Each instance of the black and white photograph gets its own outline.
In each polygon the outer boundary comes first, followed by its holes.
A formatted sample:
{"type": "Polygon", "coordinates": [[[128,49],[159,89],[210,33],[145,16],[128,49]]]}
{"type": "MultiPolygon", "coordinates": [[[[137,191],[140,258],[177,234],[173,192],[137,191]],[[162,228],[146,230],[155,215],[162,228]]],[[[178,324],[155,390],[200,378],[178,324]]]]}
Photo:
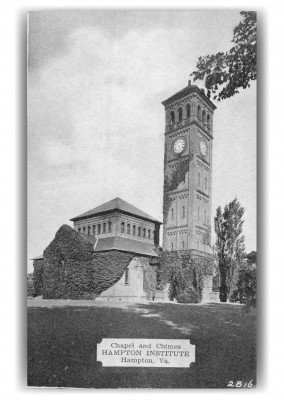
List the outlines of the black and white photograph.
{"type": "Polygon", "coordinates": [[[31,388],[146,389],[255,389],[257,385],[257,214],[257,11],[221,9],[182,10],[48,9],[32,10],[27,13],[27,334],[27,386],[31,388]]]}

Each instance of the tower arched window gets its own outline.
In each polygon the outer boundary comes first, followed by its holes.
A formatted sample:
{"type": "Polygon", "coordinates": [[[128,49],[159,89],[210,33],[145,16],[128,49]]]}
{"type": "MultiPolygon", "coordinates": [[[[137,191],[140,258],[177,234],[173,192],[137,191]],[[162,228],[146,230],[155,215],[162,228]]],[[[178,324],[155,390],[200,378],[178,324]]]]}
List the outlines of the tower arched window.
{"type": "Polygon", "coordinates": [[[136,227],[137,226],[133,225],[133,234],[135,237],[136,233],[136,227]]]}
{"type": "Polygon", "coordinates": [[[127,224],[127,234],[130,234],[130,224],[127,224]]]}
{"type": "Polygon", "coordinates": [[[183,121],[182,120],[182,115],[183,117],[182,113],[183,114],[181,106],[178,110],[178,114],[179,122],[183,121]]]}
{"type": "Polygon", "coordinates": [[[149,228],[148,233],[148,239],[151,239],[151,232],[149,228]]]}
{"type": "Polygon", "coordinates": [[[140,238],[141,234],[141,227],[138,227],[138,235],[140,238]]]}
{"type": "Polygon", "coordinates": [[[103,234],[107,233],[106,232],[106,223],[103,223],[103,234]]]}
{"type": "Polygon", "coordinates": [[[200,121],[201,119],[201,107],[202,106],[198,105],[197,110],[197,117],[200,121]]]}
{"type": "Polygon", "coordinates": [[[143,236],[145,239],[146,235],[146,228],[143,228],[143,236]]]}
{"type": "Polygon", "coordinates": [[[207,114],[207,126],[210,130],[211,128],[211,123],[210,116],[211,115],[207,114]]]}
{"type": "Polygon", "coordinates": [[[205,124],[206,122],[206,115],[205,110],[203,110],[202,115],[202,123],[205,124]]]}
{"type": "Polygon", "coordinates": [[[127,267],[125,270],[125,284],[129,284],[129,270],[127,267]]]}
{"type": "Polygon", "coordinates": [[[182,218],[185,218],[185,206],[183,206],[182,211],[182,218]]]}
{"type": "Polygon", "coordinates": [[[92,234],[91,233],[91,227],[89,225],[87,231],[88,235],[92,234]]]}
{"type": "Polygon", "coordinates": [[[205,177],[205,188],[207,191],[207,177],[205,177]]]}
{"type": "Polygon", "coordinates": [[[84,235],[86,232],[86,227],[84,225],[83,230],[84,235]]]}
{"type": "Polygon", "coordinates": [[[96,225],[93,225],[92,230],[94,236],[96,233],[96,225]]]}
{"type": "Polygon", "coordinates": [[[112,231],[112,223],[110,220],[108,223],[108,232],[111,233],[112,231]]]}
{"type": "Polygon", "coordinates": [[[101,234],[101,224],[98,224],[98,234],[101,234]]]}
{"type": "Polygon", "coordinates": [[[204,222],[206,225],[206,217],[207,219],[206,214],[206,209],[204,212],[204,222]]]}
{"type": "Polygon", "coordinates": [[[174,218],[174,210],[172,207],[171,212],[171,217],[173,221],[174,218]]]}
{"type": "Polygon", "coordinates": [[[125,224],[123,221],[121,224],[121,233],[124,233],[125,229],[125,224]]]}
{"type": "Polygon", "coordinates": [[[81,231],[81,227],[79,227],[78,230],[79,234],[81,231]]]}
{"type": "Polygon", "coordinates": [[[171,245],[171,251],[173,251],[174,247],[172,242],[171,245]]]}
{"type": "Polygon", "coordinates": [[[174,125],[175,121],[175,115],[174,111],[171,111],[170,116],[170,124],[171,126],[174,125]]]}
{"type": "Polygon", "coordinates": [[[183,251],[185,247],[184,245],[184,241],[182,241],[182,247],[183,251]]]}
{"type": "Polygon", "coordinates": [[[198,185],[200,188],[200,173],[198,173],[198,185]]]}
{"type": "Polygon", "coordinates": [[[191,114],[191,109],[190,104],[187,104],[186,107],[186,118],[189,119],[191,114]]]}

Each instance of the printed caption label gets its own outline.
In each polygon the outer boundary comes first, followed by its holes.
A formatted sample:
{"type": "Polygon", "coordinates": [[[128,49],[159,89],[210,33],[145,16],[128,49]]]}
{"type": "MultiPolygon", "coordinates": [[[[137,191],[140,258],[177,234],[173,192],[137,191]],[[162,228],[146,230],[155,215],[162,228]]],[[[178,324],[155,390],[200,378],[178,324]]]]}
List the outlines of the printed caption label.
{"type": "Polygon", "coordinates": [[[153,339],[103,339],[101,343],[97,344],[97,361],[100,361],[104,367],[145,367],[180,368],[189,368],[191,363],[195,362],[195,345],[192,345],[189,340],[175,340],[153,339]]]}

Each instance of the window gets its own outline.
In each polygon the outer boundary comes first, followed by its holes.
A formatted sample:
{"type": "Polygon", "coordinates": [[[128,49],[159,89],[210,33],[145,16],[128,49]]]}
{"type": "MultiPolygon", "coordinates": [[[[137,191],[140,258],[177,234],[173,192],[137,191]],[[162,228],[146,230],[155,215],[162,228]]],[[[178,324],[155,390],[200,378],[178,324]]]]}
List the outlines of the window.
{"type": "Polygon", "coordinates": [[[199,240],[197,240],[197,248],[199,251],[199,240]]]}
{"type": "Polygon", "coordinates": [[[124,233],[125,229],[125,224],[123,221],[121,224],[121,233],[124,233]]]}
{"type": "Polygon", "coordinates": [[[204,212],[204,222],[206,225],[206,209],[204,212]]]}
{"type": "Polygon", "coordinates": [[[184,245],[184,241],[182,241],[182,247],[183,251],[185,247],[184,245]]]}
{"type": "Polygon", "coordinates": [[[145,239],[146,235],[146,228],[143,228],[143,236],[145,239]]]}
{"type": "Polygon", "coordinates": [[[182,218],[185,218],[185,206],[183,206],[182,213],[182,218]]]}
{"type": "Polygon", "coordinates": [[[210,115],[208,113],[207,118],[207,126],[210,130],[211,126],[210,119],[210,115]]]}
{"type": "Polygon", "coordinates": [[[174,125],[175,121],[175,115],[174,111],[171,111],[170,116],[170,124],[171,126],[174,125]]]}
{"type": "Polygon", "coordinates": [[[171,217],[173,221],[174,218],[174,210],[172,207],[171,212],[171,217]]]}
{"type": "Polygon", "coordinates": [[[198,175],[198,186],[200,186],[200,172],[198,175]]]}
{"type": "Polygon", "coordinates": [[[78,230],[79,234],[81,231],[81,227],[79,227],[78,230]]]}
{"type": "Polygon", "coordinates": [[[96,233],[96,227],[94,224],[92,228],[93,234],[94,236],[96,233]]]}
{"type": "Polygon", "coordinates": [[[83,232],[85,235],[86,229],[86,227],[83,227],[83,232]]]}
{"type": "Polygon", "coordinates": [[[110,220],[108,223],[108,232],[111,233],[112,231],[112,223],[110,220]]]}
{"type": "Polygon", "coordinates": [[[138,235],[140,238],[141,234],[141,227],[138,227],[138,235]]]}
{"type": "Polygon", "coordinates": [[[179,108],[178,110],[178,114],[179,122],[183,121],[182,120],[182,108],[179,108]]]}
{"type": "Polygon", "coordinates": [[[173,243],[171,243],[171,251],[173,251],[173,243]]]}
{"type": "Polygon", "coordinates": [[[106,223],[103,223],[103,234],[107,233],[106,232],[106,223]]]}
{"type": "Polygon", "coordinates": [[[127,224],[127,234],[130,234],[130,224],[127,224]]]}
{"type": "Polygon", "coordinates": [[[202,123],[205,124],[206,122],[206,115],[205,110],[203,110],[202,115],[202,123]]]}
{"type": "Polygon", "coordinates": [[[207,177],[205,177],[205,188],[207,191],[207,177]]]}
{"type": "Polygon", "coordinates": [[[126,268],[125,273],[125,284],[129,284],[129,270],[130,269],[126,268]]]}
{"type": "Polygon", "coordinates": [[[101,234],[101,224],[98,224],[98,234],[101,234]]]}
{"type": "Polygon", "coordinates": [[[91,228],[92,227],[88,226],[88,235],[92,234],[91,233],[91,228]]]}
{"type": "Polygon", "coordinates": [[[148,233],[148,239],[151,239],[151,232],[149,228],[148,233]]]}
{"type": "Polygon", "coordinates": [[[133,225],[133,234],[135,237],[136,233],[136,227],[137,226],[133,225]]]}
{"type": "Polygon", "coordinates": [[[200,105],[198,105],[197,112],[197,117],[200,121],[201,119],[201,109],[200,105]]]}
{"type": "Polygon", "coordinates": [[[186,117],[187,119],[190,118],[191,111],[190,104],[187,104],[186,107],[186,117]]]}

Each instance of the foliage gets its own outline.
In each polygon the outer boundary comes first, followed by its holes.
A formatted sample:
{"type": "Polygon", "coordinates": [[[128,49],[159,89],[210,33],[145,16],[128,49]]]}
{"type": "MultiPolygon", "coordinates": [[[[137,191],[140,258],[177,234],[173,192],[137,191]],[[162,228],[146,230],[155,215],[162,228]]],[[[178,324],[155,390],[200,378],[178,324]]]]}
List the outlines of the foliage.
{"type": "Polygon", "coordinates": [[[149,263],[149,259],[145,257],[145,258],[140,257],[139,260],[140,265],[142,265],[144,273],[143,276],[143,288],[146,293],[147,299],[149,300],[153,300],[155,296],[157,284],[157,275],[156,266],[154,265],[150,265],[149,263]]]}
{"type": "Polygon", "coordinates": [[[223,99],[229,98],[238,93],[240,88],[244,89],[250,86],[251,81],[256,80],[257,74],[256,66],[257,62],[256,45],[257,47],[257,23],[256,12],[251,11],[245,12],[243,11],[240,13],[244,19],[234,28],[232,42],[236,44],[227,52],[219,52],[216,54],[199,57],[196,67],[198,69],[191,74],[195,80],[205,80],[205,86],[207,90],[207,96],[210,98],[213,93],[213,98],[219,101],[223,99]]]}
{"type": "Polygon", "coordinates": [[[240,302],[256,306],[257,288],[257,279],[256,256],[256,252],[252,252],[246,256],[246,259],[241,268],[239,272],[238,281],[235,289],[230,299],[232,301],[240,301],[240,302]]]}
{"type": "Polygon", "coordinates": [[[32,277],[28,275],[27,278],[27,296],[30,297],[35,297],[35,291],[33,282],[33,278],[32,277]]]}
{"type": "Polygon", "coordinates": [[[180,293],[176,296],[176,299],[178,303],[198,303],[199,301],[199,299],[198,295],[193,287],[189,287],[184,291],[180,293]]]}
{"type": "Polygon", "coordinates": [[[34,268],[33,278],[34,277],[33,283],[35,291],[35,296],[40,296],[42,295],[43,279],[43,267],[44,263],[43,259],[37,259],[39,260],[34,260],[33,264],[34,268]]]}
{"type": "Polygon", "coordinates": [[[216,249],[218,261],[218,266],[220,278],[220,299],[222,302],[226,302],[233,292],[238,278],[239,269],[243,262],[245,246],[244,243],[244,237],[242,234],[242,229],[244,221],[242,219],[245,210],[240,204],[236,198],[225,207],[223,213],[220,206],[218,207],[214,221],[215,223],[215,231],[217,236],[216,243],[216,249]]]}
{"type": "Polygon", "coordinates": [[[94,298],[99,294],[115,284],[122,277],[126,267],[128,266],[134,255],[128,253],[117,251],[116,250],[102,253],[94,253],[92,243],[85,239],[68,225],[63,225],[57,232],[54,239],[44,251],[44,259],[40,265],[35,268],[37,279],[37,284],[41,289],[42,298],[54,299],[67,298],[73,299],[86,298],[94,298]]]}
{"type": "Polygon", "coordinates": [[[201,300],[201,296],[204,285],[204,278],[209,275],[212,275],[213,269],[213,263],[211,257],[203,257],[193,256],[191,251],[175,251],[171,252],[163,252],[160,257],[160,263],[159,267],[160,281],[161,286],[170,283],[169,294],[170,301],[191,288],[192,288],[196,291],[199,301],[201,300]]]}

